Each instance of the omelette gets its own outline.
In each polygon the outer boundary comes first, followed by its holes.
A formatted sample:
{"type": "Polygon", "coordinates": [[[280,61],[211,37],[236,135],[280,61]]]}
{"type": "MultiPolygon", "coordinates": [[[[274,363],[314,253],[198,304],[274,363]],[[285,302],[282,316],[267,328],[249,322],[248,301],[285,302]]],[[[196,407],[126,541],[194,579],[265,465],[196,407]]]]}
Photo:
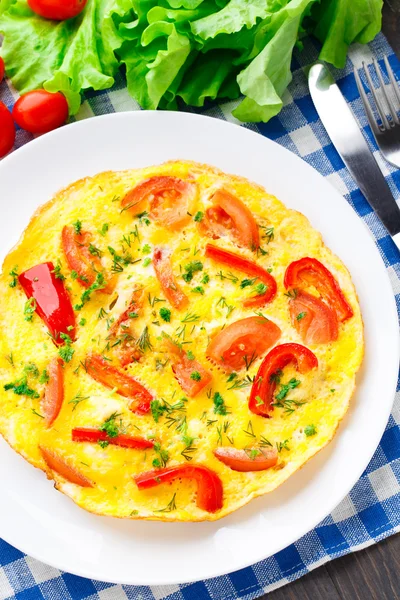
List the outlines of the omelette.
{"type": "Polygon", "coordinates": [[[55,487],[89,512],[122,518],[173,521],[217,520],[282,484],[331,440],[348,408],[363,355],[363,325],[357,296],[347,268],[325,245],[304,215],[289,209],[260,186],[209,166],[181,160],[141,169],[103,173],[74,182],[37,210],[20,240],[5,259],[0,280],[2,302],[0,352],[0,432],[13,449],[54,481],[55,487]]]}

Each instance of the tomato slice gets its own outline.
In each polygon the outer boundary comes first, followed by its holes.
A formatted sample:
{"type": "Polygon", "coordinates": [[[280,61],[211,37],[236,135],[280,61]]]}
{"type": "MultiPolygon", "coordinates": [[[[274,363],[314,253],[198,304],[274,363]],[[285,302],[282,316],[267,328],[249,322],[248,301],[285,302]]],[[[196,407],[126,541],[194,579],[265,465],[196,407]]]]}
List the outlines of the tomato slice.
{"type": "Polygon", "coordinates": [[[304,342],[308,344],[323,343],[329,343],[338,339],[338,319],[335,311],[318,298],[302,290],[296,290],[295,297],[291,298],[289,302],[289,308],[292,324],[300,334],[304,342]]]}
{"type": "Polygon", "coordinates": [[[198,507],[203,510],[214,513],[223,507],[223,488],[221,480],[215,472],[208,468],[201,465],[179,465],[174,467],[168,467],[161,469],[156,469],[134,477],[135,481],[140,491],[146,489],[178,479],[191,479],[196,481],[197,485],[197,493],[196,502],[198,507]]]}
{"type": "Polygon", "coordinates": [[[146,449],[154,447],[154,442],[141,437],[122,434],[112,437],[108,436],[106,432],[93,428],[74,428],[72,431],[72,441],[79,442],[92,442],[96,443],[100,441],[105,441],[112,445],[116,445],[121,447],[135,449],[146,449]]]}
{"type": "Polygon", "coordinates": [[[127,308],[111,326],[109,331],[108,340],[114,340],[114,347],[122,367],[135,362],[139,361],[141,357],[141,353],[137,346],[136,341],[133,335],[133,324],[136,319],[134,315],[138,315],[142,307],[143,293],[143,289],[138,289],[133,292],[130,302],[127,308]]]}
{"type": "Polygon", "coordinates": [[[164,248],[158,247],[154,249],[153,260],[153,264],[157,278],[161,286],[166,297],[171,304],[173,306],[178,309],[184,309],[188,304],[189,300],[180,287],[173,273],[171,263],[171,254],[164,248]]]}
{"type": "Polygon", "coordinates": [[[115,388],[118,393],[123,396],[131,399],[130,410],[138,414],[143,414],[148,412],[150,408],[150,404],[153,399],[152,395],[146,388],[130,375],[110,364],[103,356],[95,354],[89,354],[86,359],[85,366],[87,373],[96,381],[111,389],[115,388]]]}
{"type": "MultiPolygon", "coordinates": [[[[90,232],[82,231],[78,235],[75,231],[73,226],[64,226],[62,232],[62,245],[64,253],[70,269],[78,274],[77,280],[83,287],[88,288],[95,282],[97,273],[104,273],[104,268],[99,257],[90,253],[89,248],[92,241],[92,236],[90,232]]],[[[114,278],[105,278],[107,283],[103,288],[99,289],[102,293],[111,294],[114,288],[114,278]]]]}
{"type": "Polygon", "coordinates": [[[319,292],[321,296],[326,302],[336,313],[339,321],[342,322],[353,316],[353,311],[346,299],[337,281],[332,274],[321,262],[314,258],[306,257],[291,263],[288,267],[285,274],[284,284],[287,289],[290,288],[303,289],[308,286],[312,286],[319,292]]]}
{"type": "Polygon", "coordinates": [[[39,446],[42,456],[48,467],[52,471],[54,471],[63,477],[63,478],[72,483],[84,487],[94,487],[94,484],[74,467],[67,462],[67,460],[61,457],[52,450],[47,449],[43,446],[39,446]]]}
{"type": "Polygon", "coordinates": [[[253,383],[249,399],[249,408],[251,412],[268,418],[273,409],[272,403],[275,390],[277,384],[274,375],[290,363],[294,363],[298,371],[303,374],[308,372],[313,369],[318,367],[318,361],[316,356],[306,347],[295,343],[286,343],[274,347],[266,356],[260,366],[253,383]]]}
{"type": "Polygon", "coordinates": [[[49,379],[45,389],[44,395],[41,400],[41,411],[44,417],[47,426],[51,426],[52,424],[58,416],[62,406],[64,398],[64,377],[63,362],[59,357],[54,357],[50,362],[47,368],[49,379]]]}
{"type": "Polygon", "coordinates": [[[238,198],[224,189],[219,189],[211,198],[213,206],[207,209],[203,218],[199,223],[199,228],[201,232],[215,239],[228,235],[232,237],[239,245],[255,250],[259,247],[260,243],[258,226],[253,215],[247,206],[238,198]]]}
{"type": "Polygon", "coordinates": [[[155,176],[144,181],[128,192],[121,202],[121,206],[125,209],[137,213],[145,208],[149,209],[150,216],[158,223],[173,230],[181,229],[186,224],[190,221],[190,214],[193,210],[194,205],[198,194],[198,190],[195,183],[183,180],[179,178],[170,176],[155,176]]]}
{"type": "Polygon", "coordinates": [[[41,318],[49,330],[53,340],[57,345],[61,345],[65,342],[60,338],[60,333],[67,334],[73,341],[75,338],[75,317],[70,299],[64,285],[63,281],[55,277],[54,270],[54,266],[52,262],[48,262],[37,265],[22,273],[18,279],[27,297],[34,299],[36,312],[41,318]]]}
{"type": "Polygon", "coordinates": [[[271,274],[254,262],[234,253],[219,248],[211,244],[206,244],[205,256],[217,262],[238,270],[252,277],[258,278],[259,282],[265,284],[267,290],[263,293],[243,300],[244,307],[258,307],[270,302],[274,299],[277,291],[277,285],[275,280],[271,274]]]}
{"type": "Polygon", "coordinates": [[[206,352],[206,356],[223,367],[227,371],[237,371],[252,363],[257,357],[262,355],[272,346],[277,342],[281,334],[280,328],[273,322],[261,316],[255,316],[239,320],[229,325],[217,333],[209,345],[206,352]]]}
{"type": "Polygon", "coordinates": [[[170,354],[172,369],[175,376],[179,384],[185,393],[190,397],[194,397],[212,381],[212,376],[208,370],[196,360],[189,359],[185,351],[171,339],[164,334],[164,340],[170,354]],[[191,378],[194,373],[196,378],[191,378]]]}
{"type": "Polygon", "coordinates": [[[220,447],[214,450],[214,455],[222,462],[233,470],[242,472],[261,471],[268,469],[276,465],[278,460],[278,453],[276,449],[268,450],[256,448],[246,450],[242,449],[242,450],[231,447],[220,447]]]}

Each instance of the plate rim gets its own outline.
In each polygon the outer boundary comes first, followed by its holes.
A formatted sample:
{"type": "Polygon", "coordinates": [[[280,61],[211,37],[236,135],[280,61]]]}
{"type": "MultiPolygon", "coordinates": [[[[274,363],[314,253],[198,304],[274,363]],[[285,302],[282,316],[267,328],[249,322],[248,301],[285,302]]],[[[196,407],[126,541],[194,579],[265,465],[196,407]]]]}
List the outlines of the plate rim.
{"type": "MultiPolygon", "coordinates": [[[[316,175],[335,193],[338,202],[342,202],[342,209],[346,208],[352,216],[352,220],[362,221],[345,199],[322,175],[302,159],[283,146],[255,131],[232,123],[211,117],[192,113],[139,111],[126,111],[113,113],[79,121],[40,137],[23,146],[4,159],[0,163],[0,180],[3,172],[28,156],[33,152],[40,152],[41,144],[45,147],[61,136],[73,135],[70,131],[77,131],[92,127],[92,121],[96,122],[96,127],[101,128],[102,122],[112,120],[128,118],[157,120],[161,121],[166,118],[191,121],[195,120],[213,122],[219,126],[236,129],[256,138],[261,138],[266,145],[270,144],[295,160],[302,164],[301,168],[316,175]]],[[[220,571],[217,567],[214,572],[196,577],[160,580],[155,583],[150,583],[137,577],[103,579],[90,573],[84,568],[80,571],[63,566],[63,561],[50,560],[46,552],[26,550],[23,545],[18,544],[19,549],[36,559],[60,569],[88,578],[101,580],[119,584],[142,585],[167,585],[193,582],[202,579],[207,579],[224,575],[232,571],[220,571]]],[[[396,390],[397,378],[397,372],[391,385],[393,402],[388,404],[385,411],[386,419],[384,425],[375,430],[374,441],[365,457],[363,469],[359,467],[357,476],[351,484],[342,489],[339,502],[346,496],[358,480],[373,456],[383,434],[391,411],[396,390]]],[[[244,560],[240,565],[235,565],[234,571],[240,570],[265,559],[293,543],[317,525],[322,520],[318,514],[310,528],[309,522],[297,530],[295,538],[291,542],[286,542],[277,549],[257,559],[244,560]]],[[[385,272],[388,297],[388,302],[390,306],[391,317],[398,327],[396,304],[385,265],[381,258],[381,272],[385,272]]],[[[399,363],[400,351],[400,339],[397,334],[396,355],[394,362],[399,363]]],[[[380,255],[371,236],[369,241],[371,248],[373,244],[375,255],[380,255]]],[[[0,532],[1,537],[10,544],[15,546],[15,541],[9,539],[0,532]]],[[[328,515],[338,504],[336,497],[333,505],[324,514],[328,515]]],[[[215,523],[225,523],[223,519],[215,523]]]]}

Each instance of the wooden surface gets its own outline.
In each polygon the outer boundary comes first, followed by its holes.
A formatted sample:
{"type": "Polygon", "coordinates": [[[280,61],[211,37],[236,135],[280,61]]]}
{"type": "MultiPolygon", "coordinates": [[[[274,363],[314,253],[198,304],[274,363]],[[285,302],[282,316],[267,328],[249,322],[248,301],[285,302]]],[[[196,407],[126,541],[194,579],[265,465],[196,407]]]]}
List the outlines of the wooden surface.
{"type": "MultiPolygon", "coordinates": [[[[400,600],[400,533],[362,551],[350,554],[330,562],[296,581],[264,596],[265,600],[400,600]]],[[[383,15],[383,31],[400,59],[400,0],[385,0],[383,15]]]]}

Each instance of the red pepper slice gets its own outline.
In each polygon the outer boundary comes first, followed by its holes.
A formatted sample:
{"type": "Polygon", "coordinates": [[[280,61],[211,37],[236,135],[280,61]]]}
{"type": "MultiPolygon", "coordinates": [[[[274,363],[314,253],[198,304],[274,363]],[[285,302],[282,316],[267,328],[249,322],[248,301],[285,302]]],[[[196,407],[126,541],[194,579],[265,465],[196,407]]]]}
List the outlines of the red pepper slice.
{"type": "Polygon", "coordinates": [[[165,295],[171,305],[178,309],[184,309],[188,304],[189,300],[180,287],[173,273],[170,258],[170,254],[165,248],[155,248],[153,256],[153,265],[158,279],[165,295]]]}
{"type": "Polygon", "coordinates": [[[230,235],[240,245],[255,250],[259,247],[260,243],[258,226],[253,215],[247,206],[238,198],[224,189],[221,189],[216,191],[212,198],[212,206],[208,208],[205,212],[204,218],[199,222],[199,230],[204,234],[215,239],[219,238],[225,235],[230,235]]]}
{"type": "Polygon", "coordinates": [[[47,449],[43,446],[39,446],[41,452],[44,460],[49,469],[56,472],[68,481],[82,487],[94,487],[93,483],[73,466],[68,463],[67,460],[61,457],[52,450],[47,449]]]}
{"type": "Polygon", "coordinates": [[[242,450],[231,447],[219,447],[214,451],[214,455],[222,462],[233,470],[241,472],[263,471],[276,465],[278,460],[278,453],[276,449],[266,450],[257,448],[246,450],[242,449],[242,450]],[[252,456],[252,452],[254,452],[254,457],[252,456]]]}
{"type": "Polygon", "coordinates": [[[116,445],[121,447],[135,449],[144,449],[153,448],[154,442],[141,437],[122,434],[112,437],[108,436],[106,432],[93,428],[83,428],[74,428],[72,431],[72,441],[79,442],[92,442],[96,443],[100,441],[105,441],[112,445],[116,445]]]}
{"type": "Polygon", "coordinates": [[[208,370],[200,363],[194,359],[189,359],[185,351],[177,344],[167,336],[164,333],[164,340],[171,356],[172,370],[179,384],[185,393],[190,397],[194,397],[211,382],[212,376],[208,370]],[[196,379],[192,378],[193,373],[196,373],[196,379]]]}
{"type": "Polygon", "coordinates": [[[256,277],[268,287],[264,293],[243,300],[243,306],[248,307],[258,307],[270,302],[274,299],[277,291],[277,285],[274,277],[263,268],[254,262],[234,253],[217,247],[211,244],[206,244],[205,256],[219,263],[234,268],[252,277],[256,277]]]}
{"type": "Polygon", "coordinates": [[[87,373],[96,381],[111,389],[115,388],[119,394],[132,400],[129,407],[131,411],[139,414],[143,414],[148,412],[150,408],[150,404],[153,399],[152,394],[140,383],[135,378],[114,366],[100,355],[90,354],[86,357],[85,366],[87,373]]]}
{"type": "Polygon", "coordinates": [[[62,406],[64,398],[64,377],[63,362],[59,357],[54,357],[50,362],[47,368],[49,379],[45,389],[44,395],[41,400],[41,411],[44,417],[47,426],[51,426],[52,424],[58,416],[62,406]]]}
{"type": "MultiPolygon", "coordinates": [[[[78,235],[75,231],[73,226],[64,226],[62,232],[62,245],[64,253],[70,269],[78,274],[77,280],[83,287],[88,288],[95,282],[97,273],[104,273],[104,268],[99,257],[90,253],[89,248],[92,241],[92,236],[90,232],[86,231],[81,231],[78,235]]],[[[106,285],[98,291],[103,293],[110,294],[114,291],[114,277],[107,279],[105,278],[106,285]]]]}
{"type": "Polygon", "coordinates": [[[313,286],[320,294],[326,302],[336,313],[339,321],[342,322],[353,316],[353,311],[345,297],[337,281],[332,274],[321,262],[314,258],[305,257],[297,261],[292,262],[288,267],[285,274],[284,282],[285,288],[296,288],[303,289],[308,286],[313,286]]]}
{"type": "Polygon", "coordinates": [[[75,338],[75,317],[69,296],[65,288],[62,280],[56,278],[54,272],[54,266],[52,262],[47,262],[35,266],[20,274],[18,279],[28,299],[33,298],[35,302],[35,311],[42,319],[48,328],[54,342],[58,345],[62,345],[65,342],[60,338],[60,333],[67,334],[73,341],[75,338]]]}
{"type": "Polygon", "coordinates": [[[272,410],[273,397],[277,383],[274,375],[290,363],[294,363],[298,371],[303,374],[309,372],[310,370],[318,367],[318,361],[316,356],[306,347],[295,343],[286,343],[274,347],[266,356],[260,366],[253,383],[249,399],[249,408],[251,412],[265,417],[269,417],[272,410]]]}
{"type": "Polygon", "coordinates": [[[178,479],[191,479],[196,481],[197,485],[197,505],[200,509],[213,513],[222,508],[223,502],[223,488],[222,483],[218,475],[210,469],[201,465],[181,465],[173,467],[168,467],[161,469],[156,469],[134,477],[135,481],[140,491],[146,489],[178,479]]]}

